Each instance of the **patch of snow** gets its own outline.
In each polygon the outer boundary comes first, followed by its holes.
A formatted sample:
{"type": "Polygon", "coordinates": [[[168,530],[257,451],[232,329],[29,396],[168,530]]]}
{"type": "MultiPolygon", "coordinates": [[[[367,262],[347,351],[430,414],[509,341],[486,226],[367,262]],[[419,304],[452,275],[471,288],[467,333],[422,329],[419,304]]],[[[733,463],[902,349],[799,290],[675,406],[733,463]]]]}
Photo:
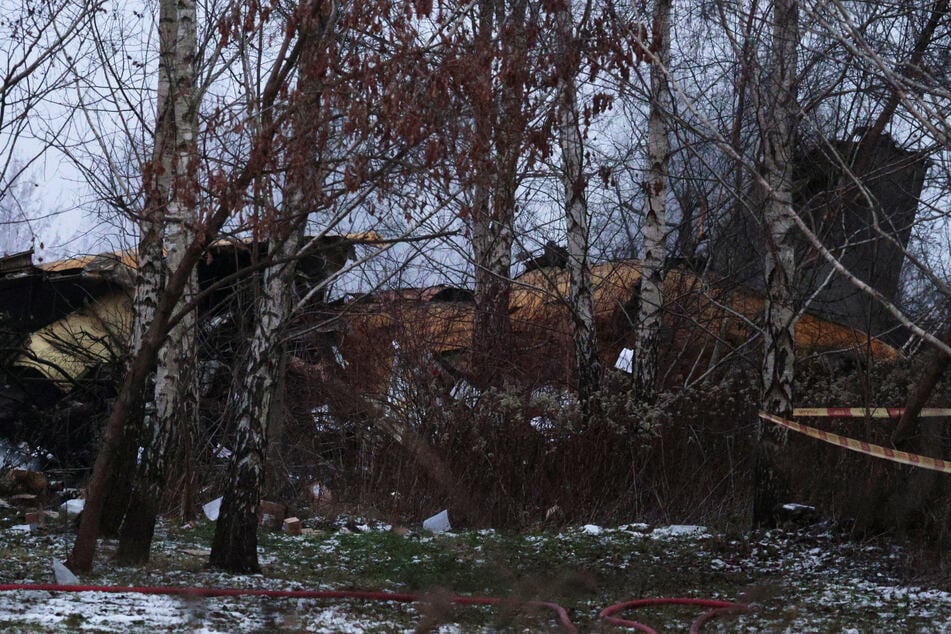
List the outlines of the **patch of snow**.
{"type": "MultiPolygon", "coordinates": [[[[351,613],[344,608],[335,606],[324,609],[313,617],[313,624],[307,630],[324,634],[361,634],[367,631],[362,625],[353,622],[353,617],[351,613]]],[[[371,627],[373,625],[365,624],[371,627]]]]}
{"type": "Polygon", "coordinates": [[[649,525],[644,523],[633,523],[631,524],[626,524],[618,526],[618,530],[629,532],[646,533],[650,531],[649,525]]]}
{"type": "Polygon", "coordinates": [[[43,628],[49,631],[62,631],[93,630],[101,632],[127,632],[131,630],[180,629],[188,625],[187,614],[180,599],[160,595],[116,594],[98,592],[50,594],[37,592],[14,592],[4,594],[0,607],[6,618],[15,617],[18,622],[43,628]],[[11,602],[7,598],[19,600],[11,602]]]}
{"type": "Polygon", "coordinates": [[[671,525],[664,527],[658,527],[653,530],[650,535],[652,539],[665,539],[687,537],[706,537],[710,535],[706,527],[693,525],[671,525]]]}
{"type": "MultiPolygon", "coordinates": [[[[631,541],[641,539],[648,527],[640,524],[606,528],[592,524],[568,529],[557,536],[550,533],[522,535],[522,546],[537,552],[556,550],[567,564],[585,561],[581,544],[608,544],[613,555],[603,559],[604,569],[623,570],[651,565],[666,566],[683,558],[714,581],[751,577],[750,596],[738,596],[732,581],[715,589],[704,585],[688,588],[698,596],[754,602],[763,609],[723,622],[721,631],[848,632],[883,631],[906,632],[951,632],[951,594],[938,589],[908,585],[893,573],[894,561],[900,570],[906,556],[900,548],[883,544],[869,556],[867,543],[844,542],[817,527],[795,531],[773,531],[750,538],[706,542],[688,537],[709,534],[700,526],[659,526],[651,536],[659,541],[640,544],[641,549],[626,548],[631,541]],[[780,606],[794,606],[780,613],[780,606]]],[[[378,609],[361,602],[328,603],[320,601],[237,597],[200,599],[155,595],[10,591],[0,594],[0,631],[197,632],[298,631],[356,633],[410,631],[420,612],[411,605],[391,605],[378,609]]],[[[117,584],[334,590],[338,585],[258,575],[230,575],[207,570],[157,570],[140,573],[128,568],[104,566],[97,573],[96,583],[117,584]]],[[[50,561],[68,551],[73,534],[8,533],[6,538],[29,562],[29,568],[14,568],[17,580],[33,583],[48,583],[50,561]]],[[[297,566],[320,570],[334,557],[372,536],[349,537],[322,531],[307,542],[312,549],[274,571],[297,566]]],[[[188,536],[183,540],[161,544],[162,552],[175,555],[205,544],[188,536]]],[[[445,623],[433,631],[443,634],[496,631],[486,627],[445,623]]],[[[430,563],[429,555],[422,551],[407,560],[412,567],[430,563]]],[[[347,518],[351,525],[379,526],[371,520],[347,518]]],[[[488,547],[495,532],[479,531],[488,547]]],[[[437,538],[452,543],[452,533],[437,538]]],[[[482,566],[483,556],[470,561],[482,566]]],[[[261,560],[279,562],[273,555],[261,560]]],[[[589,608],[602,607],[591,601],[589,608]]]]}

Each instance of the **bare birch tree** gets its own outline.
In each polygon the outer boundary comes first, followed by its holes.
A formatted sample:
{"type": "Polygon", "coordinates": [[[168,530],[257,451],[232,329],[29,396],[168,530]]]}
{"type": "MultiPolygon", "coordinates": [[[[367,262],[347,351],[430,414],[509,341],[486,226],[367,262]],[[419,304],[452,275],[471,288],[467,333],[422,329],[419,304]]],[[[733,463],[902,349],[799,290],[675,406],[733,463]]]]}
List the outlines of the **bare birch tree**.
{"type": "MultiPolygon", "coordinates": [[[[797,312],[793,304],[793,278],[795,274],[795,230],[793,202],[793,157],[799,112],[797,94],[798,81],[799,13],[798,0],[774,0],[771,7],[772,33],[767,87],[763,94],[768,101],[759,108],[762,136],[762,164],[768,186],[764,208],[764,222],[767,232],[767,249],[765,263],[765,283],[764,352],[762,370],[763,410],[788,418],[792,414],[795,359],[795,323],[797,312]]],[[[785,491],[785,485],[776,465],[778,454],[786,440],[784,431],[759,421],[753,518],[754,525],[767,526],[775,522],[775,510],[785,491]]]]}
{"type": "Polygon", "coordinates": [[[528,0],[478,0],[475,48],[478,53],[475,81],[468,91],[474,119],[475,141],[473,145],[475,178],[472,199],[472,245],[474,258],[476,306],[472,347],[472,359],[474,374],[481,385],[500,385],[504,377],[504,361],[512,344],[509,309],[518,169],[526,123],[523,99],[527,81],[527,65],[525,23],[528,0]]]}
{"type": "MultiPolygon", "coordinates": [[[[134,418],[139,407],[148,377],[154,370],[158,353],[173,322],[173,314],[181,296],[190,283],[193,269],[209,244],[235,212],[245,204],[248,187],[261,172],[269,167],[276,134],[281,122],[276,115],[273,124],[254,131],[245,162],[227,174],[222,174],[209,185],[213,204],[184,251],[178,268],[169,271],[152,316],[141,339],[138,351],[133,355],[106,423],[92,475],[87,486],[86,502],[76,541],[67,562],[74,572],[87,572],[92,569],[102,516],[104,496],[109,487],[123,437],[123,431],[134,418]]],[[[288,79],[298,64],[301,44],[296,30],[289,29],[275,46],[275,53],[265,79],[261,102],[262,108],[274,108],[286,87],[288,79]]]]}
{"type": "Polygon", "coordinates": [[[404,181],[404,173],[417,173],[417,165],[409,157],[432,136],[441,123],[439,80],[433,81],[430,67],[419,58],[417,22],[389,2],[382,0],[377,3],[329,4],[317,2],[309,13],[298,12],[293,21],[304,40],[296,85],[288,104],[291,124],[281,151],[284,188],[280,203],[261,229],[269,232],[268,260],[256,306],[256,319],[244,370],[243,391],[236,399],[236,438],[226,491],[217,523],[210,561],[212,566],[244,572],[257,570],[257,511],[266,474],[268,444],[279,439],[268,437],[281,423],[282,412],[276,409],[284,389],[285,343],[288,325],[297,312],[323,294],[325,280],[310,277],[302,271],[302,284],[294,279],[298,259],[318,249],[317,240],[304,238],[308,219],[313,214],[324,235],[371,193],[404,181]]]}
{"type": "Polygon", "coordinates": [[[287,148],[287,183],[282,210],[272,223],[272,234],[268,241],[268,256],[273,262],[264,271],[260,294],[256,302],[256,320],[243,375],[246,388],[238,397],[236,420],[237,433],[228,481],[217,522],[210,560],[211,565],[236,572],[258,572],[257,547],[258,507],[265,478],[269,423],[276,413],[272,411],[283,383],[282,376],[285,332],[291,315],[297,256],[302,245],[309,212],[318,206],[321,177],[317,166],[321,135],[326,137],[326,130],[321,130],[321,93],[336,21],[338,17],[336,7],[331,5],[330,11],[302,15],[298,25],[306,44],[301,57],[292,122],[292,135],[287,148]]]}
{"type": "Polygon", "coordinates": [[[648,173],[644,184],[645,200],[643,235],[643,251],[638,305],[636,345],[633,372],[635,389],[644,399],[651,400],[656,389],[658,356],[658,344],[664,300],[664,263],[666,256],[666,201],[668,194],[668,170],[670,147],[668,136],[668,118],[671,108],[671,97],[667,79],[670,63],[670,19],[672,0],[655,0],[648,60],[650,64],[650,113],[648,123],[648,173]]]}
{"type": "Polygon", "coordinates": [[[265,474],[265,458],[267,454],[268,425],[281,381],[284,334],[290,315],[295,264],[306,220],[293,205],[301,200],[296,195],[288,203],[288,218],[280,222],[274,235],[269,241],[269,257],[276,261],[264,271],[261,293],[256,303],[256,321],[244,371],[245,389],[240,395],[236,418],[237,434],[228,481],[216,526],[210,559],[210,565],[235,572],[259,572],[257,553],[258,507],[265,474]]]}
{"type": "Polygon", "coordinates": [[[571,0],[565,0],[557,9],[555,16],[559,59],[557,95],[559,143],[562,157],[561,178],[564,192],[568,258],[568,267],[571,279],[570,306],[572,313],[576,377],[579,401],[586,412],[591,397],[598,391],[601,379],[601,364],[599,358],[589,254],[589,215],[586,196],[587,178],[584,171],[584,145],[578,110],[576,77],[579,72],[581,51],[575,37],[571,0]]]}
{"type": "MultiPolygon", "coordinates": [[[[165,268],[175,271],[181,264],[185,250],[194,238],[197,185],[194,177],[197,134],[197,113],[195,77],[197,38],[197,17],[193,0],[163,0],[159,7],[160,53],[158,104],[155,150],[157,170],[154,196],[156,207],[147,211],[143,220],[136,302],[141,309],[137,311],[133,350],[137,350],[143,327],[153,316],[165,268]],[[167,252],[163,267],[163,249],[167,252]]],[[[118,557],[125,562],[147,562],[156,518],[169,472],[172,439],[176,433],[185,434],[197,415],[197,396],[194,392],[195,315],[189,310],[171,330],[159,353],[155,382],[154,413],[145,417],[143,448],[135,483],[122,526],[118,557]]],[[[196,288],[196,276],[193,270],[177,306],[181,311],[192,301],[196,288]]]]}

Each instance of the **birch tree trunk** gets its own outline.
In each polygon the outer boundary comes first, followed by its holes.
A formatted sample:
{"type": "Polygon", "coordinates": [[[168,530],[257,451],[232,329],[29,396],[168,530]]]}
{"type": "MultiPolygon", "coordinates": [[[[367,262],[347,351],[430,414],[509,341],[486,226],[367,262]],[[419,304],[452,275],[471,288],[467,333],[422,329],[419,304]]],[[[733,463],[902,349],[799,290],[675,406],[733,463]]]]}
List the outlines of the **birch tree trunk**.
{"type": "MultiPolygon", "coordinates": [[[[772,7],[772,35],[768,101],[760,120],[763,133],[763,167],[768,188],[764,211],[768,242],[765,260],[765,301],[764,352],[762,371],[762,409],[785,418],[791,416],[793,407],[795,309],[793,304],[792,287],[795,270],[795,256],[792,184],[793,155],[798,114],[797,97],[797,68],[799,0],[774,0],[772,7]]],[[[775,525],[777,508],[786,492],[785,482],[777,467],[777,458],[786,441],[786,434],[781,428],[758,421],[758,440],[754,471],[753,523],[765,527],[775,525]]]]}
{"type": "MultiPolygon", "coordinates": [[[[218,235],[222,227],[245,198],[245,190],[263,170],[268,169],[276,128],[272,123],[253,135],[247,161],[240,169],[218,187],[218,200],[213,210],[184,252],[180,267],[171,271],[160,294],[151,320],[146,327],[138,350],[129,364],[103,432],[99,449],[86,490],[86,500],[76,540],[66,563],[73,572],[84,573],[91,571],[101,524],[105,493],[113,483],[112,476],[121,445],[123,433],[141,402],[148,376],[154,369],[159,350],[167,334],[175,307],[190,278],[193,269],[204,252],[208,243],[218,235]]],[[[298,39],[298,32],[286,32],[281,48],[282,54],[276,58],[269,72],[261,100],[263,111],[270,111],[285,89],[285,79],[297,65],[300,54],[299,47],[289,45],[298,39]]]]}
{"type": "Polygon", "coordinates": [[[300,28],[305,46],[299,75],[293,122],[294,133],[288,147],[288,189],[283,214],[276,222],[276,235],[269,240],[268,257],[276,262],[264,270],[261,295],[257,303],[257,320],[249,349],[245,371],[245,390],[240,396],[236,425],[237,432],[228,482],[217,522],[210,560],[210,565],[233,572],[257,572],[260,568],[257,558],[257,513],[265,480],[269,424],[274,413],[272,409],[279,401],[277,394],[284,384],[282,372],[286,367],[283,358],[285,353],[284,334],[291,315],[297,257],[303,242],[308,214],[316,205],[315,191],[321,187],[318,153],[323,64],[319,64],[325,35],[337,16],[332,13],[302,21],[300,28]]]}
{"type": "Polygon", "coordinates": [[[574,42],[571,0],[564,0],[556,15],[562,67],[559,71],[558,108],[559,143],[562,156],[562,180],[565,196],[568,266],[571,282],[571,303],[578,397],[585,417],[589,414],[590,398],[599,390],[601,378],[601,366],[598,352],[589,253],[589,222],[586,195],[586,180],[583,170],[584,148],[579,121],[575,78],[580,64],[578,48],[574,42]]]}
{"type": "MultiPolygon", "coordinates": [[[[129,348],[130,363],[141,347],[145,332],[154,317],[159,295],[162,288],[164,257],[163,229],[174,178],[173,158],[176,140],[176,122],[173,89],[175,70],[175,51],[178,29],[178,16],[175,2],[166,0],[159,6],[159,61],[156,119],[151,162],[144,169],[143,178],[146,200],[139,222],[140,234],[137,253],[137,271],[132,330],[129,348]]],[[[118,534],[132,497],[138,450],[145,433],[145,413],[141,405],[123,430],[121,445],[111,478],[115,485],[109,488],[104,503],[103,534],[112,536],[118,534]]]]}
{"type": "Polygon", "coordinates": [[[516,0],[507,12],[505,0],[480,0],[477,45],[483,56],[483,62],[479,72],[487,93],[473,104],[477,143],[480,147],[473,208],[472,241],[475,266],[475,312],[472,349],[473,375],[481,386],[501,386],[507,372],[506,361],[511,349],[511,325],[509,317],[511,286],[511,270],[518,166],[525,124],[523,108],[525,73],[521,56],[525,47],[525,17],[527,0],[516,0]],[[493,47],[497,27],[507,29],[505,36],[499,33],[501,54],[499,79],[495,78],[493,47]]]}
{"type": "Polygon", "coordinates": [[[664,262],[666,254],[666,201],[668,190],[669,143],[667,118],[671,105],[667,76],[670,54],[670,17],[672,0],[654,0],[650,69],[651,90],[648,129],[648,173],[645,185],[646,200],[643,236],[643,251],[637,321],[636,344],[633,373],[635,391],[643,400],[652,401],[656,389],[658,357],[658,344],[664,298],[664,262]]]}
{"type": "Polygon", "coordinates": [[[504,364],[511,340],[511,325],[509,317],[511,253],[513,241],[513,220],[511,210],[497,208],[485,197],[480,204],[481,209],[474,214],[472,240],[475,264],[475,311],[472,348],[474,377],[481,387],[500,386],[504,381],[505,368],[504,364]]]}
{"type": "MultiPolygon", "coordinates": [[[[172,441],[176,435],[191,437],[187,432],[197,416],[197,392],[195,388],[195,313],[190,311],[170,332],[159,354],[155,383],[155,413],[145,419],[146,427],[142,453],[131,498],[121,530],[118,557],[121,562],[138,563],[147,562],[156,519],[167,482],[172,441]]],[[[194,177],[194,159],[196,152],[197,105],[195,101],[195,59],[197,44],[196,14],[194,0],[163,0],[161,15],[174,15],[174,24],[168,27],[174,34],[170,73],[174,144],[168,172],[173,185],[168,201],[165,219],[168,269],[175,270],[181,265],[185,251],[194,238],[196,183],[194,177]]],[[[176,308],[183,309],[192,299],[196,291],[196,276],[193,270],[176,308]]]]}
{"type": "Polygon", "coordinates": [[[293,258],[298,252],[305,223],[298,222],[286,235],[269,241],[269,257],[288,261],[265,268],[262,293],[256,307],[257,319],[246,362],[244,390],[240,395],[236,424],[237,434],[226,488],[217,522],[210,560],[212,566],[239,573],[258,572],[260,568],[257,557],[257,514],[265,473],[265,457],[267,453],[267,425],[276,389],[280,382],[279,372],[284,351],[283,338],[285,326],[290,314],[295,263],[293,258]]]}

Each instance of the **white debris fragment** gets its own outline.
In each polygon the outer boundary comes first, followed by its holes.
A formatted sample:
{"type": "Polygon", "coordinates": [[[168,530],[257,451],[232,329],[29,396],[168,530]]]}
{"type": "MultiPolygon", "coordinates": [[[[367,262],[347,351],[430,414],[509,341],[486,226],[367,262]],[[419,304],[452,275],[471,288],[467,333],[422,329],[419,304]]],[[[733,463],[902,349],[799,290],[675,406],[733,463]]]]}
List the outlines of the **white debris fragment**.
{"type": "Polygon", "coordinates": [[[468,382],[464,379],[459,379],[453,386],[450,391],[450,395],[454,400],[465,403],[468,407],[475,407],[478,403],[479,398],[481,393],[480,390],[468,382]]]}
{"type": "Polygon", "coordinates": [[[52,562],[53,566],[54,577],[58,585],[78,585],[80,581],[64,564],[54,559],[52,562]]]}
{"type": "Polygon", "coordinates": [[[530,424],[536,431],[543,432],[552,432],[555,428],[555,423],[549,416],[537,416],[530,419],[530,424]]]}
{"type": "Polygon", "coordinates": [[[85,503],[84,499],[76,498],[78,499],[73,499],[67,500],[60,505],[60,509],[65,512],[69,516],[75,516],[82,512],[85,503]]]}
{"type": "Polygon", "coordinates": [[[620,353],[615,363],[614,367],[619,370],[630,373],[633,371],[633,359],[634,351],[631,349],[623,348],[620,353]]]}
{"type": "Polygon", "coordinates": [[[337,346],[333,344],[332,349],[335,361],[341,368],[345,369],[350,365],[343,356],[341,352],[337,346]]]}
{"type": "Polygon", "coordinates": [[[804,513],[811,512],[815,512],[816,508],[812,506],[796,503],[787,503],[782,506],[784,510],[791,512],[799,512],[804,513]]]}
{"type": "Polygon", "coordinates": [[[444,510],[426,519],[423,523],[423,529],[436,533],[445,532],[451,530],[448,514],[448,510],[444,510]]]}
{"type": "Polygon", "coordinates": [[[216,521],[218,518],[222,501],[221,496],[205,504],[202,508],[205,515],[210,521],[216,521]]]}
{"type": "Polygon", "coordinates": [[[334,498],[331,489],[320,482],[314,481],[308,486],[307,493],[308,497],[313,504],[318,505],[326,505],[332,503],[334,498]]]}

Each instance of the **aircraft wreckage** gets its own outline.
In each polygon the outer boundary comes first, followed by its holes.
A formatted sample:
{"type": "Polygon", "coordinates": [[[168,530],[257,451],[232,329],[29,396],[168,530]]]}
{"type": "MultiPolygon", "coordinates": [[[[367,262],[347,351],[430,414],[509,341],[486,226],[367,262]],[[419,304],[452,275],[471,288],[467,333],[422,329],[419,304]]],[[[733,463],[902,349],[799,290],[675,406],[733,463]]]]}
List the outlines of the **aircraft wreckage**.
{"type": "MultiPolygon", "coordinates": [[[[114,394],[115,375],[124,359],[132,321],[132,303],[136,274],[135,251],[124,251],[82,256],[56,262],[34,263],[32,250],[0,258],[0,437],[46,448],[64,460],[87,465],[102,416],[114,394]]],[[[222,337],[236,340],[253,296],[248,281],[255,276],[241,271],[260,271],[252,265],[267,254],[265,243],[222,239],[212,244],[197,268],[198,288],[206,292],[198,308],[205,352],[212,349],[222,337]]],[[[371,244],[380,238],[375,233],[319,236],[298,264],[299,283],[311,287],[341,269],[354,254],[355,244],[371,244]]],[[[215,382],[215,369],[225,370],[221,358],[239,344],[206,355],[204,383],[215,382]]],[[[316,293],[314,301],[320,303],[324,295],[316,293]]]]}
{"type": "MultiPolygon", "coordinates": [[[[0,362],[0,436],[42,446],[71,464],[89,464],[103,414],[107,412],[130,329],[136,264],[133,252],[107,253],[36,265],[29,251],[0,259],[0,362]]],[[[465,288],[436,287],[424,289],[394,289],[328,303],[319,294],[306,312],[295,319],[287,368],[291,410],[307,412],[329,404],[340,415],[366,410],[365,403],[387,392],[397,366],[429,364],[452,381],[465,380],[474,311],[473,292],[465,288]]],[[[763,299],[756,291],[714,277],[676,269],[667,273],[663,359],[668,383],[686,382],[715,364],[733,358],[752,366],[763,299]]],[[[262,256],[260,243],[220,240],[211,246],[198,268],[199,289],[212,289],[199,306],[199,365],[202,417],[210,421],[221,419],[253,314],[253,291],[247,282],[253,275],[236,275],[262,256]]],[[[549,386],[564,389],[571,385],[571,322],[566,300],[569,282],[565,269],[546,263],[517,277],[511,296],[510,315],[515,339],[510,362],[532,387],[549,386]]],[[[624,349],[634,346],[632,324],[641,266],[634,260],[602,263],[593,268],[595,310],[603,366],[623,368],[624,349]]],[[[861,331],[805,313],[796,328],[797,347],[803,355],[868,355],[878,359],[895,359],[897,350],[861,331]]],[[[313,285],[339,270],[354,253],[354,244],[372,244],[378,235],[324,236],[300,265],[301,285],[313,285]]]]}

